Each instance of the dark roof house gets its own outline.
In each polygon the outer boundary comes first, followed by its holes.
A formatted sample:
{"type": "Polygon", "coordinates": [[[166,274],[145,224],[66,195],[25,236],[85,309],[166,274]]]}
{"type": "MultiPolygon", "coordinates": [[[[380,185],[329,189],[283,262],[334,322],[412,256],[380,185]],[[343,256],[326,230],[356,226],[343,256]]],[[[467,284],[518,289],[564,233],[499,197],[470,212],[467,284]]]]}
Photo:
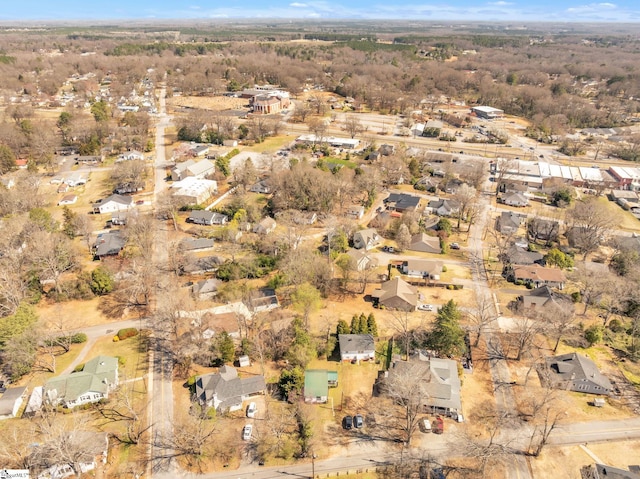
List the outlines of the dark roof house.
{"type": "Polygon", "coordinates": [[[585,356],[573,352],[562,355],[551,357],[546,359],[546,368],[549,376],[548,380],[551,386],[559,389],[563,389],[580,392],[603,395],[609,395],[614,388],[608,378],[601,373],[593,361],[585,356]]]}
{"type": "Polygon", "coordinates": [[[263,394],[266,388],[264,376],[259,375],[242,378],[238,376],[237,370],[233,367],[225,365],[220,368],[218,373],[214,373],[198,376],[195,383],[196,389],[195,397],[201,403],[220,411],[228,410],[233,411],[241,409],[243,401],[252,396],[263,394]]]}
{"type": "Polygon", "coordinates": [[[126,244],[126,239],[120,230],[112,230],[108,232],[99,234],[96,239],[96,242],[94,246],[94,253],[95,257],[100,258],[107,256],[111,256],[118,255],[126,244]]]}
{"type": "Polygon", "coordinates": [[[420,202],[420,197],[404,193],[391,193],[388,197],[383,200],[384,203],[389,210],[394,210],[400,212],[411,210],[415,210],[418,206],[420,202]]]}
{"type": "Polygon", "coordinates": [[[339,334],[338,337],[341,361],[346,361],[350,362],[357,361],[366,361],[375,360],[375,345],[373,336],[370,334],[339,334]]]}

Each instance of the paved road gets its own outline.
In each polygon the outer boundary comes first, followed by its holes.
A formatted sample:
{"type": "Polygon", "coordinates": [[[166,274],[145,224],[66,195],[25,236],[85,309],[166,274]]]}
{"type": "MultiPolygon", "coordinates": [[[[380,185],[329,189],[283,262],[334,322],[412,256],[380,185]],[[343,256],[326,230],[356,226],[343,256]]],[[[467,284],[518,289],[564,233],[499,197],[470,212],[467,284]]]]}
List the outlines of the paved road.
{"type": "MultiPolygon", "coordinates": [[[[172,451],[161,447],[157,447],[158,444],[166,444],[173,434],[173,417],[172,360],[170,344],[170,339],[165,332],[158,329],[151,316],[149,326],[154,331],[150,353],[149,388],[151,395],[148,421],[151,425],[150,436],[153,440],[150,452],[151,457],[149,474],[152,478],[159,473],[164,474],[175,475],[177,465],[171,456],[172,451]]],[[[165,129],[171,123],[171,118],[166,115],[166,87],[162,85],[159,102],[159,120],[156,126],[156,157],[154,165],[155,169],[154,206],[158,204],[158,198],[167,187],[165,182],[166,172],[165,129]]],[[[158,226],[154,244],[154,258],[156,262],[156,267],[160,268],[167,263],[168,255],[168,234],[166,222],[162,222],[158,226]]],[[[163,275],[158,274],[156,285],[156,303],[164,292],[163,275]]]]}

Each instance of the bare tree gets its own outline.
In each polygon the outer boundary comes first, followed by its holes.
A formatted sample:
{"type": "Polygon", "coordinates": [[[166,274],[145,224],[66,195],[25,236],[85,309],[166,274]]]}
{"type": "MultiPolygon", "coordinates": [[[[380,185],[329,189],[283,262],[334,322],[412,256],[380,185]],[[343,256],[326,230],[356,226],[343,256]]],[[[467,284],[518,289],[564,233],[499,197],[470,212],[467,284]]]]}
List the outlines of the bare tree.
{"type": "Polygon", "coordinates": [[[476,338],[474,344],[477,348],[485,328],[495,319],[494,306],[490,293],[487,294],[483,291],[477,291],[475,297],[475,308],[472,309],[468,317],[476,334],[476,338]]]}
{"type": "Polygon", "coordinates": [[[50,233],[46,231],[36,231],[31,239],[32,247],[31,262],[35,270],[39,275],[41,280],[48,280],[52,281],[57,292],[61,294],[60,279],[62,274],[78,266],[78,257],[73,244],[70,239],[61,233],[50,233]]]}
{"type": "Polygon", "coordinates": [[[361,133],[365,131],[365,128],[360,121],[360,119],[350,114],[346,119],[344,125],[346,132],[353,138],[361,133]]]}
{"type": "Polygon", "coordinates": [[[409,445],[415,432],[418,428],[419,422],[419,417],[424,411],[423,407],[429,395],[423,386],[430,381],[430,373],[429,369],[425,364],[418,361],[414,362],[405,362],[401,361],[395,363],[393,369],[385,380],[384,385],[384,392],[396,404],[402,408],[403,413],[398,419],[398,427],[403,433],[403,440],[409,445]]]}
{"type": "Polygon", "coordinates": [[[535,338],[541,331],[541,324],[537,321],[527,318],[518,318],[515,320],[516,326],[512,334],[512,343],[515,348],[515,360],[520,361],[523,354],[529,350],[533,345],[535,338]]]}
{"type": "Polygon", "coordinates": [[[572,210],[568,211],[566,221],[568,226],[567,235],[570,240],[570,244],[578,248],[583,254],[585,260],[588,255],[596,250],[607,238],[611,231],[619,222],[618,215],[613,214],[610,209],[596,198],[591,198],[586,200],[578,201],[572,210]]]}
{"type": "Polygon", "coordinates": [[[135,445],[146,442],[146,433],[152,426],[145,421],[147,404],[141,403],[139,399],[135,397],[135,392],[130,388],[122,386],[115,391],[110,397],[108,402],[98,404],[98,410],[103,419],[103,426],[117,426],[112,428],[111,436],[122,444],[135,445]]]}
{"type": "MultiPolygon", "coordinates": [[[[472,208],[471,208],[478,200],[477,192],[475,188],[466,184],[463,184],[458,188],[452,198],[458,203],[457,221],[457,227],[459,231],[461,220],[468,220],[468,215],[472,208]]],[[[471,226],[471,223],[469,223],[469,230],[471,226]]]]}

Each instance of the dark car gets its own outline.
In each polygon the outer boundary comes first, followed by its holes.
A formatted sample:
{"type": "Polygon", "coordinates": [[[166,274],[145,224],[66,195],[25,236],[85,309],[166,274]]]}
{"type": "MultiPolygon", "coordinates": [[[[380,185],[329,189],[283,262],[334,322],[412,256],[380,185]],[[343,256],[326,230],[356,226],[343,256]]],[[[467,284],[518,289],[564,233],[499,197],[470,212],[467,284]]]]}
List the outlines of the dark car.
{"type": "Polygon", "coordinates": [[[358,414],[354,416],[353,417],[353,423],[355,428],[362,428],[364,423],[363,418],[363,416],[359,414],[358,414]]]}
{"type": "Polygon", "coordinates": [[[343,419],[343,428],[347,430],[352,429],[353,425],[353,420],[351,416],[345,416],[343,419]]]}

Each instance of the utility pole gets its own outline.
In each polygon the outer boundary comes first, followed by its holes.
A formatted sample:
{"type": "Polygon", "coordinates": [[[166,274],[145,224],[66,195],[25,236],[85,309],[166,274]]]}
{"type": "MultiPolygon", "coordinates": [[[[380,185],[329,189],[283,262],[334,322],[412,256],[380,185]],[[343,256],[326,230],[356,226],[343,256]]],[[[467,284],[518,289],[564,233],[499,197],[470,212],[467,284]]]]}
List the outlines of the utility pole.
{"type": "Polygon", "coordinates": [[[312,458],[312,474],[311,479],[315,479],[315,460],[317,456],[316,457],[315,453],[312,453],[311,460],[312,458]]]}

